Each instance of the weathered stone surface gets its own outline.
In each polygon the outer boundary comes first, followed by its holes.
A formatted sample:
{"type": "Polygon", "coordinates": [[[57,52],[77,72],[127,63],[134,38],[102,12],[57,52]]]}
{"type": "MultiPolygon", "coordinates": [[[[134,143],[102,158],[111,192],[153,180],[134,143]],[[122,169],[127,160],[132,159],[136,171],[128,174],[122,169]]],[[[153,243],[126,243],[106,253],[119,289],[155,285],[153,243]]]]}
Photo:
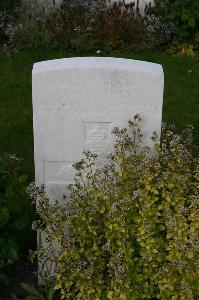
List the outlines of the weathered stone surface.
{"type": "Polygon", "coordinates": [[[153,131],[160,132],[162,111],[163,91],[163,73],[161,65],[128,59],[93,57],[83,58],[69,58],[35,63],[33,70],[33,110],[34,132],[35,174],[37,184],[46,184],[50,199],[60,199],[66,185],[73,181],[74,172],[72,164],[80,160],[83,150],[88,149],[98,154],[102,160],[111,149],[113,142],[111,132],[115,126],[126,127],[129,119],[138,113],[142,116],[143,122],[144,144],[150,144],[150,137],[153,131]]]}

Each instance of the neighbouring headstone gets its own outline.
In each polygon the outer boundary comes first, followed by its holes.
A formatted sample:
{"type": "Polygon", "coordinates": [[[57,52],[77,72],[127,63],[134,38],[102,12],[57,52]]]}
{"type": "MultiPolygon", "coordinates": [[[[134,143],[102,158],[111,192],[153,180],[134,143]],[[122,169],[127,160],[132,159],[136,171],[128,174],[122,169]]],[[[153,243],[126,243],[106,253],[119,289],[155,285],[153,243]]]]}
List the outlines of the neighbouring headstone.
{"type": "Polygon", "coordinates": [[[160,134],[161,125],[163,94],[163,71],[161,65],[147,62],[119,58],[87,57],[80,58],[68,58],[36,63],[33,68],[33,115],[34,137],[35,178],[38,185],[45,184],[50,198],[60,200],[67,184],[72,183],[74,175],[73,163],[79,161],[85,149],[97,153],[102,161],[112,148],[113,140],[111,132],[114,127],[127,127],[129,121],[135,114],[139,113],[143,120],[142,125],[144,137],[143,144],[150,144],[150,137],[155,130],[160,134]]]}

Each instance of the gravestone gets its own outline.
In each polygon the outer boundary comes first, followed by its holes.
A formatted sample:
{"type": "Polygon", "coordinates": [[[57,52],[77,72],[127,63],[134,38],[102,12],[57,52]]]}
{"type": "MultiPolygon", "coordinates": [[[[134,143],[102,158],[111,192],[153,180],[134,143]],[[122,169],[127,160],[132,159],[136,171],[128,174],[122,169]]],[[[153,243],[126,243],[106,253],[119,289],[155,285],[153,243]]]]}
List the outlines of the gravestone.
{"type": "Polygon", "coordinates": [[[72,183],[74,175],[73,163],[79,161],[84,150],[89,150],[97,154],[102,161],[111,150],[114,141],[111,132],[114,127],[127,127],[129,119],[132,119],[135,114],[139,113],[142,117],[143,143],[147,145],[151,143],[150,138],[154,130],[160,133],[161,125],[163,94],[163,71],[161,65],[147,62],[119,58],[87,57],[80,58],[68,58],[36,63],[33,68],[32,80],[33,96],[34,153],[35,163],[35,178],[38,185],[45,184],[47,192],[50,198],[60,200],[67,184],[72,183]]]}

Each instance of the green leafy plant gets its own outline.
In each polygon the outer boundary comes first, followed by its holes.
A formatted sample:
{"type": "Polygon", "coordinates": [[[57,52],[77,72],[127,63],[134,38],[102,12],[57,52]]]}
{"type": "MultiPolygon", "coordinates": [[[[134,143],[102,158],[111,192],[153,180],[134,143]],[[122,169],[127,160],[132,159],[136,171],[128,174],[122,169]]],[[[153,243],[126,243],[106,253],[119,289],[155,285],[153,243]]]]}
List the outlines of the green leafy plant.
{"type": "Polygon", "coordinates": [[[175,35],[172,42],[180,44],[188,43],[194,46],[196,51],[198,48],[198,42],[196,45],[196,38],[198,34],[199,22],[199,11],[198,0],[155,0],[156,4],[154,8],[151,9],[152,13],[162,17],[167,24],[173,24],[175,31],[175,35]]]}
{"type": "Polygon", "coordinates": [[[17,30],[16,25],[16,20],[18,15],[18,11],[20,3],[20,0],[14,0],[16,1],[10,0],[4,0],[0,2],[0,47],[4,49],[5,48],[9,45],[13,43],[14,37],[17,30]]]}
{"type": "Polygon", "coordinates": [[[152,137],[153,143],[151,147],[143,147],[141,143],[142,134],[139,128],[140,117],[136,115],[133,121],[129,121],[129,129],[123,129],[115,128],[113,132],[115,136],[115,148],[114,153],[109,155],[108,163],[101,167],[97,166],[97,156],[88,152],[84,152],[85,158],[74,165],[76,170],[75,183],[69,187],[70,193],[70,200],[66,199],[60,204],[49,199],[45,192],[45,187],[37,187],[33,184],[29,186],[29,195],[37,201],[37,211],[42,219],[34,224],[34,228],[40,228],[42,242],[38,251],[42,275],[46,278],[53,278],[61,295],[61,299],[163,299],[198,299],[199,294],[198,285],[198,241],[199,169],[199,159],[192,156],[192,127],[188,126],[180,136],[165,126],[162,127],[161,143],[160,144],[155,133],[152,137]]]}
{"type": "Polygon", "coordinates": [[[20,169],[21,158],[15,155],[1,154],[0,157],[0,286],[9,282],[7,272],[17,259],[25,253],[25,245],[32,245],[31,238],[32,237],[31,230],[31,224],[34,217],[35,219],[34,210],[30,203],[30,199],[26,192],[26,187],[28,183],[28,176],[22,173],[20,169]]]}
{"type": "MultiPolygon", "coordinates": [[[[57,49],[73,51],[82,51],[86,52],[95,51],[99,49],[111,50],[126,49],[126,48],[135,50],[154,47],[150,41],[146,37],[144,19],[135,8],[135,3],[127,7],[127,9],[123,7],[121,2],[112,6],[107,6],[106,1],[100,0],[101,1],[94,0],[80,1],[63,1],[61,8],[55,8],[47,13],[43,12],[36,6],[31,12],[29,20],[20,19],[21,24],[15,25],[14,37],[11,44],[9,45],[11,50],[27,49],[34,48],[57,49]]],[[[21,14],[24,14],[22,7],[21,14]]]]}

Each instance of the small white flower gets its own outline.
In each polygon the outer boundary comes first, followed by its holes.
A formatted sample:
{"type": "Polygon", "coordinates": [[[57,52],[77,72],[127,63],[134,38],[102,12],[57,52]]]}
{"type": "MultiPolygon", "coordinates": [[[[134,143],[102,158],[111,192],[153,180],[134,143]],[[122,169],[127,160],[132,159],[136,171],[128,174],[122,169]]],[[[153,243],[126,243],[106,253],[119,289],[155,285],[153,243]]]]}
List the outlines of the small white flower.
{"type": "Polygon", "coordinates": [[[99,54],[103,51],[100,50],[97,50],[96,53],[99,54]]]}

